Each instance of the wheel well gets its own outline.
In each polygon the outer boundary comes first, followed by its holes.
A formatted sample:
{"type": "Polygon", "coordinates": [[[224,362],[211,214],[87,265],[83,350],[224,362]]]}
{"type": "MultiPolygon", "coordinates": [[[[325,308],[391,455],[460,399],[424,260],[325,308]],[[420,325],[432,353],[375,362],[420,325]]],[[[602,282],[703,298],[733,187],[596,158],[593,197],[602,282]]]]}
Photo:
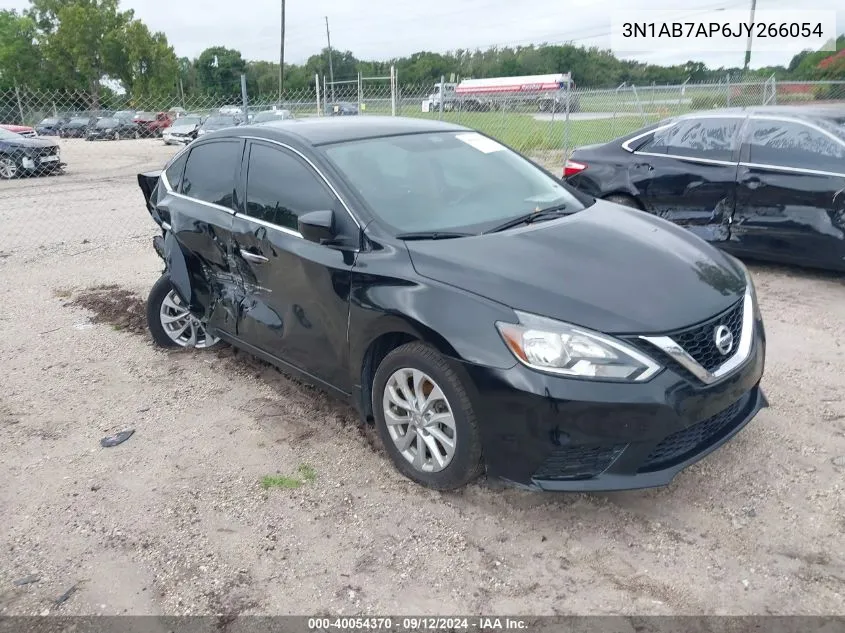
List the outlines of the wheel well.
{"type": "Polygon", "coordinates": [[[361,401],[363,415],[367,422],[373,422],[372,399],[372,385],[376,371],[382,360],[393,350],[405,344],[419,340],[411,334],[404,332],[392,332],[383,334],[371,342],[364,355],[361,372],[361,401]]]}
{"type": "Polygon", "coordinates": [[[602,199],[606,200],[613,197],[620,197],[628,199],[634,202],[637,208],[641,210],[645,210],[644,206],[637,197],[634,196],[629,193],[622,191],[617,192],[613,192],[602,196],[602,199]]]}

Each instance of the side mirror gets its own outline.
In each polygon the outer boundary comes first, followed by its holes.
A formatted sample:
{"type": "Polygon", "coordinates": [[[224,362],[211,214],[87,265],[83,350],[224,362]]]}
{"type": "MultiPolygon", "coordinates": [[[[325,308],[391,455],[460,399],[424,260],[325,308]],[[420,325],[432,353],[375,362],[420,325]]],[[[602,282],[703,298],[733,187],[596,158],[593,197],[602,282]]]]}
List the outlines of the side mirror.
{"type": "Polygon", "coordinates": [[[326,244],[332,242],[336,236],[334,217],[334,212],[330,210],[311,211],[298,217],[298,229],[304,239],[320,244],[326,244]]]}

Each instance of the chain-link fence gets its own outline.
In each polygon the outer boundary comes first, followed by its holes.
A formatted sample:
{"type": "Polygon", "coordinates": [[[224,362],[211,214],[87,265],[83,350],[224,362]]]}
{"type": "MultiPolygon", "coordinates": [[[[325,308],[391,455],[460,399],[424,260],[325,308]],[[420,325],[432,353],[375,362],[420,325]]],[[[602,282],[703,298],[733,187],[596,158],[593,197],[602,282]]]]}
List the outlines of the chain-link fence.
{"type": "Polygon", "coordinates": [[[5,150],[0,159],[0,251],[9,253],[21,248],[109,240],[150,233],[155,228],[146,215],[134,176],[140,171],[159,168],[178,148],[195,134],[193,125],[240,124],[291,115],[297,118],[324,116],[405,116],[449,121],[482,131],[525,154],[559,174],[569,152],[578,146],[607,141],[670,116],[706,109],[771,104],[845,104],[845,81],[801,82],[766,80],[738,80],[727,77],[720,83],[640,86],[624,84],[612,89],[560,90],[555,92],[463,93],[438,82],[413,86],[397,84],[393,73],[385,77],[364,77],[332,83],[316,76],[312,88],[284,95],[200,94],[170,94],[130,97],[104,88],[100,94],[34,91],[23,87],[0,93],[0,122],[17,134],[35,134],[57,143],[59,159],[46,158],[45,171],[52,174],[57,163],[65,168],[63,177],[27,178],[40,157],[27,154],[53,150],[5,150]],[[121,143],[86,142],[92,136],[99,140],[117,140],[121,143]],[[34,132],[7,126],[32,126],[34,132]]]}

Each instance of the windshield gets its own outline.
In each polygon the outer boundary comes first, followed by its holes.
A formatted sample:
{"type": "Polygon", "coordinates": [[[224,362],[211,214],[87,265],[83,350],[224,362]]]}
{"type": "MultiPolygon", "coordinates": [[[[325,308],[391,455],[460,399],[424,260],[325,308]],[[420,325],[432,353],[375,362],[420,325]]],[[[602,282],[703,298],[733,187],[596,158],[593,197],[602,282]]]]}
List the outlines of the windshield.
{"type": "Polygon", "coordinates": [[[585,207],[562,183],[533,165],[521,156],[489,138],[473,131],[408,135],[341,143],[328,146],[325,151],[380,219],[397,233],[439,231],[484,232],[505,221],[538,209],[565,204],[567,211],[579,211],[585,207]]]}
{"type": "Polygon", "coordinates": [[[290,112],[286,110],[280,111],[268,111],[257,113],[253,121],[256,123],[293,118],[290,112]]]}
{"type": "Polygon", "coordinates": [[[98,120],[96,124],[96,128],[103,129],[114,127],[120,124],[119,123],[118,120],[113,118],[106,118],[98,120]]]}
{"type": "Polygon", "coordinates": [[[41,125],[54,125],[58,123],[58,119],[54,118],[45,118],[38,124],[41,125]]]}
{"type": "Polygon", "coordinates": [[[218,127],[233,126],[237,123],[235,117],[229,116],[212,116],[205,121],[204,127],[218,127]]]}
{"type": "Polygon", "coordinates": [[[69,125],[77,126],[82,125],[88,125],[90,119],[86,118],[75,118],[70,120],[69,125]]]}
{"type": "Polygon", "coordinates": [[[198,117],[183,117],[176,120],[173,125],[175,127],[187,127],[199,125],[203,121],[198,117]]]}

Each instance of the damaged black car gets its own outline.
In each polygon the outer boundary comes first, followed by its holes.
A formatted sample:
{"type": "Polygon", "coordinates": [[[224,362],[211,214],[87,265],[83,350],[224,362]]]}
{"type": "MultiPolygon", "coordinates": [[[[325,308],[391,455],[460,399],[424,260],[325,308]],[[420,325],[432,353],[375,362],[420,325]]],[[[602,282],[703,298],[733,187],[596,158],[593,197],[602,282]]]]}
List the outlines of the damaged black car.
{"type": "Polygon", "coordinates": [[[60,172],[67,165],[61,161],[60,150],[58,143],[54,141],[42,138],[28,138],[6,130],[0,129],[0,179],[6,180],[25,175],[45,175],[60,172]]]}
{"type": "Polygon", "coordinates": [[[680,225],[736,256],[841,271],[845,271],[845,112],[841,107],[819,106],[770,106],[694,113],[663,121],[606,144],[578,148],[564,169],[568,183],[590,195],[647,211],[680,225]]]}
{"type": "Polygon", "coordinates": [[[137,176],[148,210],[161,229],[153,245],[164,262],[163,273],[148,297],[146,317],[158,345],[208,348],[223,340],[352,402],[364,423],[374,423],[392,463],[409,479],[435,489],[456,489],[483,474],[545,491],[610,490],[661,486],[740,432],[767,402],[760,386],[765,360],[765,332],[751,276],[741,262],[674,224],[642,212],[586,196],[511,149],[469,128],[438,121],[375,116],[318,118],[230,128],[200,137],[158,171],[137,176]]]}

